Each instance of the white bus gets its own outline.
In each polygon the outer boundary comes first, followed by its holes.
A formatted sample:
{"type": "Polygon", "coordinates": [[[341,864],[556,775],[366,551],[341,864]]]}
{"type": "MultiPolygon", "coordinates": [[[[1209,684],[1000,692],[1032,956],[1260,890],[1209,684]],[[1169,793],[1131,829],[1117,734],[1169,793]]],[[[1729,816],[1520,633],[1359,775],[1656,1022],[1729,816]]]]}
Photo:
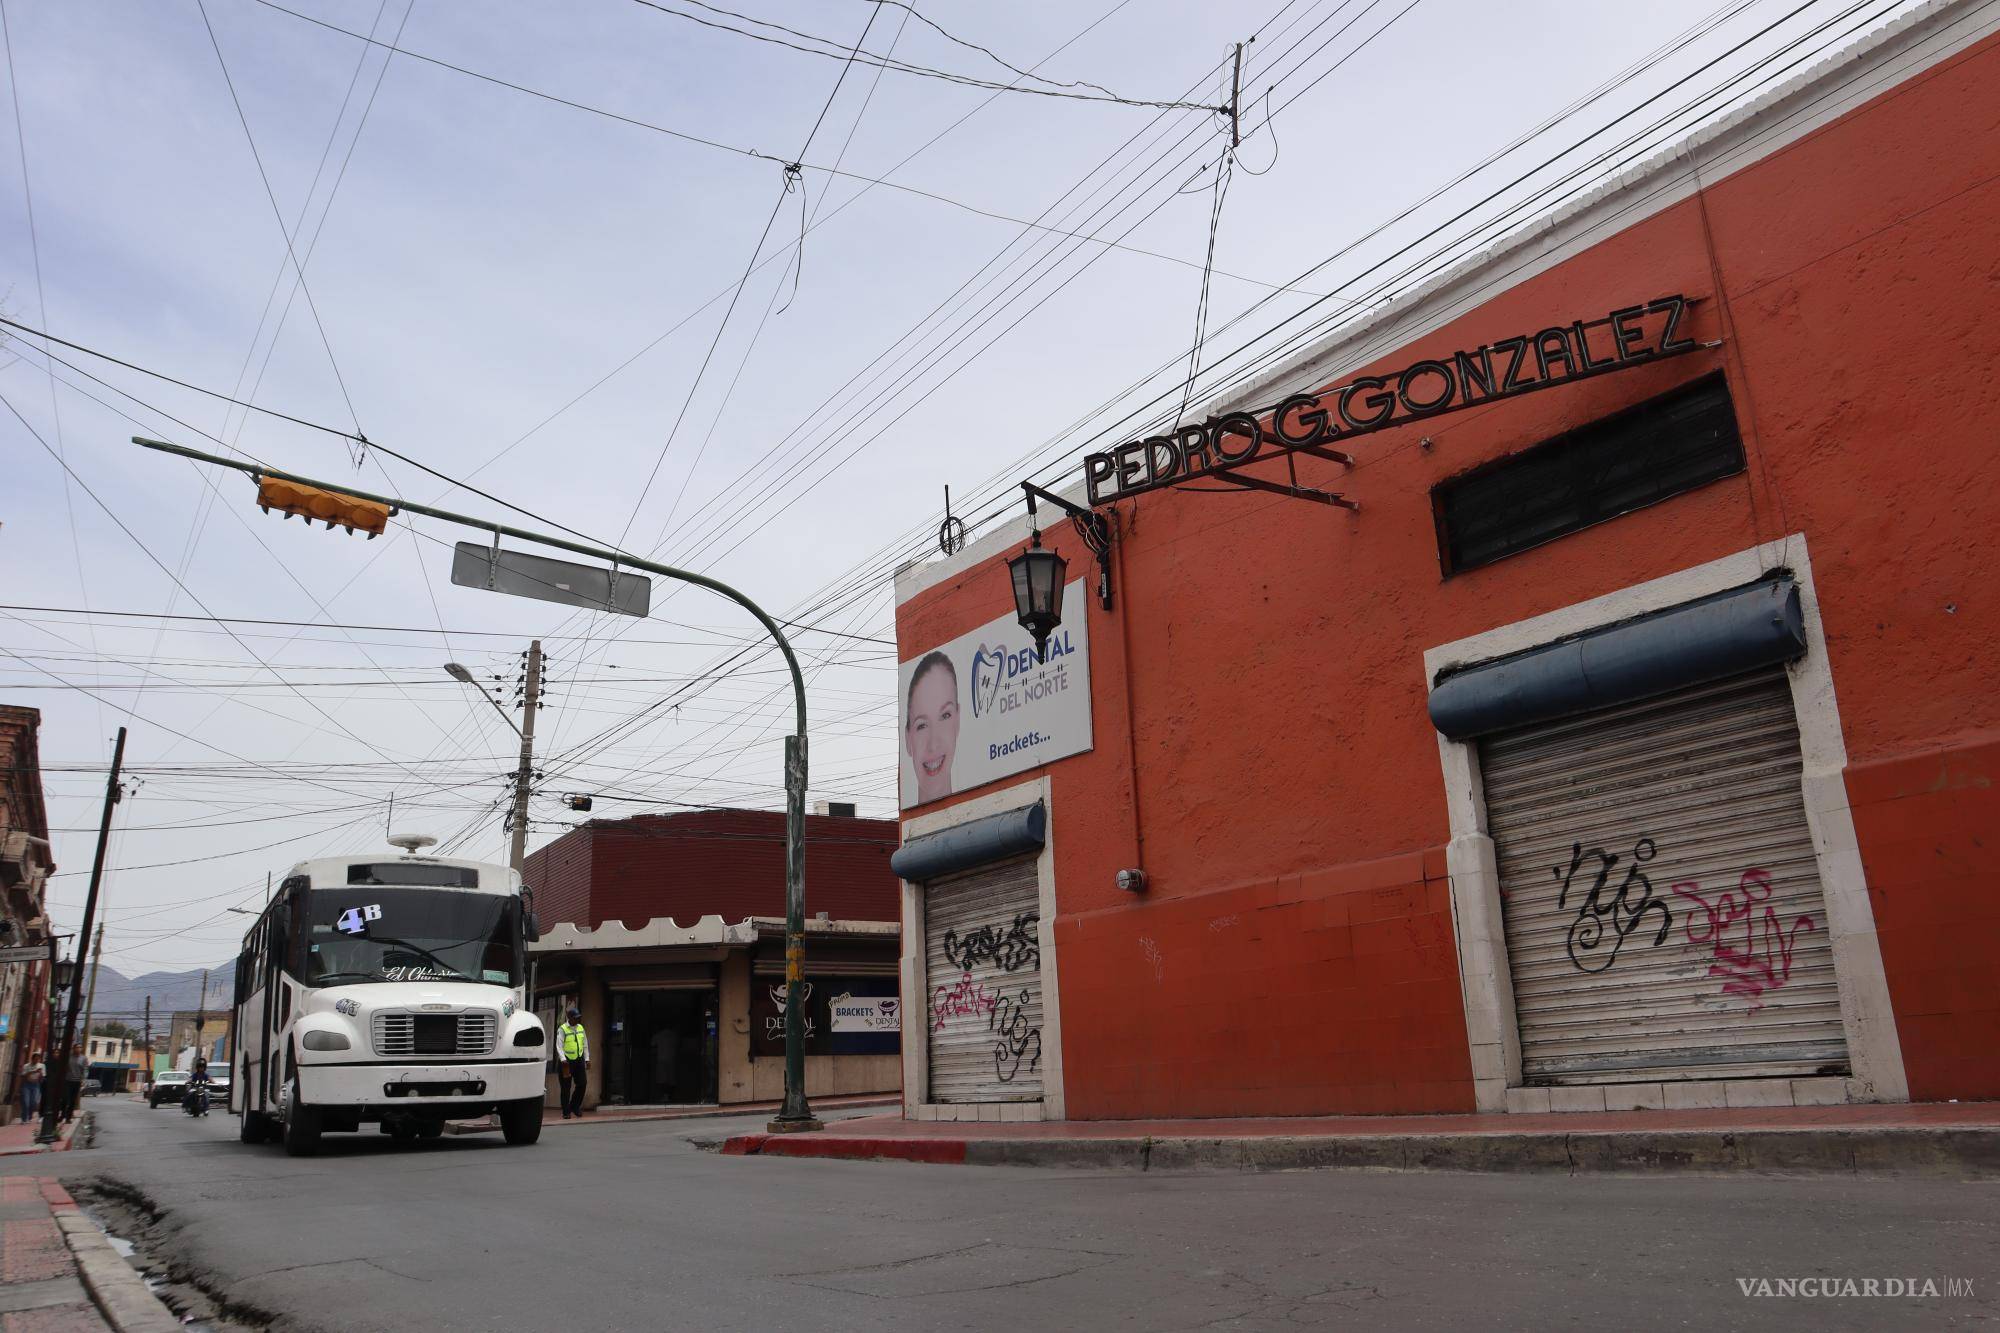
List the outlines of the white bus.
{"type": "Polygon", "coordinates": [[[504,866],[416,854],[435,840],[407,834],[390,839],[405,855],[328,857],[299,863],[288,873],[244,941],[235,977],[234,1032],[238,1035],[229,1109],[240,1114],[244,1143],[280,1140],[290,1156],[316,1153],[323,1131],[357,1131],[367,1122],[400,1139],[437,1136],[447,1121],[497,1113],[508,1144],[532,1144],[541,1132],[548,1036],[526,997],[526,945],[536,934],[518,874],[504,866]]]}

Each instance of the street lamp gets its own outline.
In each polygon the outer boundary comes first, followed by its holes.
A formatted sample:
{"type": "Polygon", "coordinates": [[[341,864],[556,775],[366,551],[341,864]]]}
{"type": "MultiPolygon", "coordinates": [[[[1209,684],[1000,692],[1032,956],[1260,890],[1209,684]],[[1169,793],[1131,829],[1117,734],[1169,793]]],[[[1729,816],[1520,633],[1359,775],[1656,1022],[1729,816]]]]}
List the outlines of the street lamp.
{"type": "Polygon", "coordinates": [[[1062,556],[1041,546],[1039,530],[1031,530],[1031,546],[1008,561],[1018,621],[1030,634],[1035,642],[1038,662],[1044,658],[1047,638],[1061,624],[1063,591],[1067,562],[1062,556]]]}
{"type": "Polygon", "coordinates": [[[507,724],[519,734],[521,730],[501,705],[476,679],[468,668],[458,662],[448,662],[443,665],[446,673],[454,679],[475,688],[488,703],[493,706],[507,724]]]}
{"type": "Polygon", "coordinates": [[[1115,515],[1090,510],[1028,481],[1022,486],[1029,512],[1031,536],[1029,548],[1009,561],[1018,622],[1033,636],[1040,661],[1047,638],[1061,623],[1063,591],[1068,562],[1058,554],[1041,548],[1037,501],[1048,502],[1066,513],[1097,566],[1097,600],[1107,612],[1114,606],[1111,570],[1112,545],[1116,534],[1115,515]]]}

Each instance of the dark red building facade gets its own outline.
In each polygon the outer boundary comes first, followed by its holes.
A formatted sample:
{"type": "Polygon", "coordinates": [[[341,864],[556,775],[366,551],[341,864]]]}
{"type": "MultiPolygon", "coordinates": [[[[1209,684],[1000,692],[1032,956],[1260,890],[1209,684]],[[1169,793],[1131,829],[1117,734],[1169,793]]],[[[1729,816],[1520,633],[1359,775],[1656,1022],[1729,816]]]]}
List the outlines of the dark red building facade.
{"type": "MultiPolygon", "coordinates": [[[[785,909],[785,848],[783,812],[742,809],[721,809],[588,822],[528,856],[523,874],[535,893],[535,911],[543,924],[568,923],[587,929],[618,920],[634,926],[665,916],[686,923],[711,914],[733,923],[755,916],[783,916],[785,909]]],[[[807,815],[807,915],[824,913],[833,919],[895,921],[898,914],[898,881],[886,864],[897,843],[897,822],[843,816],[807,815]]]]}
{"type": "MultiPolygon", "coordinates": [[[[591,1042],[586,1106],[774,1101],[783,1090],[784,1008],[785,816],[776,810],[706,809],[586,823],[529,856],[524,871],[543,936],[536,944],[536,1005],[551,1028],[574,1006],[591,1042]]],[[[811,814],[806,819],[805,1073],[808,1096],[892,1094],[900,1080],[900,1019],[897,999],[899,884],[887,862],[898,841],[895,821],[811,814]]]]}

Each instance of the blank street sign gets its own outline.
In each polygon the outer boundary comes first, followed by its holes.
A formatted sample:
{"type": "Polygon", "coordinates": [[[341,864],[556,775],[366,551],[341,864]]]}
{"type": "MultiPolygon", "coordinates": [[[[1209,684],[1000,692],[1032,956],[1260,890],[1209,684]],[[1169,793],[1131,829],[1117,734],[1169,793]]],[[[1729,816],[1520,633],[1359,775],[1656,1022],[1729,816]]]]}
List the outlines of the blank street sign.
{"type": "Polygon", "coordinates": [[[609,611],[643,618],[649,614],[651,582],[647,577],[620,571],[615,574],[609,569],[507,550],[500,551],[496,568],[492,546],[462,541],[456,544],[451,577],[454,584],[597,610],[609,611]]]}
{"type": "Polygon", "coordinates": [[[47,944],[0,947],[0,963],[48,961],[52,953],[47,944]]]}

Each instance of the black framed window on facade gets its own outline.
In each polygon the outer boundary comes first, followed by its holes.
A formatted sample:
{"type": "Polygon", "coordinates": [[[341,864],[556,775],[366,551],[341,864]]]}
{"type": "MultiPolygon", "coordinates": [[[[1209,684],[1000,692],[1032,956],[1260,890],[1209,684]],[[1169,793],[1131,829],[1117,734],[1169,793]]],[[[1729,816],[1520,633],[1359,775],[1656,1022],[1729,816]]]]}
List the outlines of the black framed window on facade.
{"type": "Polygon", "coordinates": [[[1725,378],[1717,373],[1612,416],[1565,433],[1439,485],[1432,493],[1443,564],[1447,575],[1483,566],[1619,515],[1665,500],[1745,469],[1744,452],[1725,378]]]}

